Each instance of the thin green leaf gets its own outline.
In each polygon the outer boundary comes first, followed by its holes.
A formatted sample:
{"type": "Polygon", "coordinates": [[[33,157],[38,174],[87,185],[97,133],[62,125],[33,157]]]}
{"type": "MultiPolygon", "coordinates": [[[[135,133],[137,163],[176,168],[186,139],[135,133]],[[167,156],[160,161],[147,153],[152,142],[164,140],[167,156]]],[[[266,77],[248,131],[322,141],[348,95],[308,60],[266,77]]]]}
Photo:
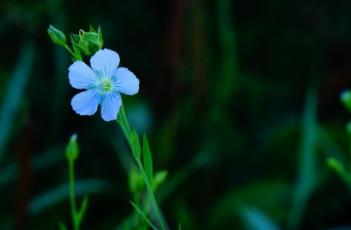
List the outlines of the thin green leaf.
{"type": "Polygon", "coordinates": [[[298,229],[300,224],[307,201],[309,197],[312,193],[318,183],[317,152],[318,129],[317,114],[317,90],[315,86],[312,86],[307,93],[305,105],[302,120],[302,131],[300,151],[299,161],[298,168],[298,177],[296,185],[296,190],[294,196],[293,203],[289,218],[288,224],[290,229],[298,229]]]}
{"type": "MultiPolygon", "coordinates": [[[[31,169],[37,171],[41,171],[46,169],[57,163],[61,162],[65,159],[62,154],[63,148],[62,146],[58,146],[39,154],[34,154],[38,156],[36,156],[32,158],[31,163],[31,169]]],[[[17,163],[13,163],[6,166],[3,166],[1,170],[0,171],[0,187],[4,186],[13,181],[16,180],[19,174],[19,168],[17,163]]]]}
{"type": "Polygon", "coordinates": [[[75,34],[71,33],[70,36],[70,38],[72,46],[75,44],[78,44],[79,42],[79,36],[75,34]]]}
{"type": "MultiPolygon", "coordinates": [[[[48,208],[57,205],[57,204],[66,200],[69,198],[69,184],[67,183],[54,188],[53,189],[42,194],[35,198],[31,201],[28,208],[30,213],[34,216],[38,215],[43,212],[48,208]]],[[[75,185],[76,193],[77,197],[84,195],[92,194],[101,193],[108,191],[109,189],[113,187],[113,184],[107,181],[99,179],[91,179],[87,180],[76,181],[75,185]]]]}
{"type": "Polygon", "coordinates": [[[98,28],[99,39],[102,41],[102,46],[104,44],[102,32],[100,25],[98,28]]]}
{"type": "Polygon", "coordinates": [[[153,163],[152,156],[150,148],[148,139],[146,135],[144,133],[143,138],[143,162],[147,177],[149,181],[151,186],[153,186],[153,163]]]}
{"type": "Polygon", "coordinates": [[[238,79],[239,75],[238,58],[236,31],[236,29],[232,22],[232,10],[233,1],[229,0],[217,0],[216,3],[217,12],[218,32],[220,49],[222,50],[221,54],[221,65],[219,66],[220,74],[217,80],[217,86],[221,90],[215,90],[215,94],[213,95],[222,105],[230,102],[233,94],[238,88],[240,82],[238,79]]]}
{"type": "Polygon", "coordinates": [[[139,137],[135,129],[133,129],[130,134],[130,141],[131,147],[133,154],[136,158],[140,158],[141,153],[141,149],[139,137]]]}
{"type": "Polygon", "coordinates": [[[34,58],[34,46],[32,42],[28,42],[26,41],[23,45],[21,52],[19,57],[13,74],[10,79],[4,98],[0,108],[0,161],[2,160],[4,153],[4,149],[9,137],[12,125],[15,121],[16,114],[22,102],[25,97],[23,96],[25,87],[27,83],[32,67],[32,65],[34,58]]]}
{"type": "Polygon", "coordinates": [[[140,209],[136,204],[131,201],[130,202],[131,204],[139,214],[146,222],[152,229],[157,230],[158,230],[147,217],[143,211],[141,210],[140,209]]]}
{"type": "Polygon", "coordinates": [[[344,167],[340,161],[334,158],[329,158],[328,157],[327,162],[328,167],[335,171],[348,185],[351,185],[351,175],[346,171],[344,167]]]}
{"type": "Polygon", "coordinates": [[[88,206],[89,201],[89,197],[88,196],[84,196],[81,207],[78,212],[78,219],[80,223],[84,217],[85,214],[88,206]]]}
{"type": "Polygon", "coordinates": [[[75,34],[70,34],[70,38],[73,50],[74,56],[72,57],[73,61],[82,60],[82,58],[78,44],[79,42],[79,36],[75,34]]]}
{"type": "Polygon", "coordinates": [[[276,223],[264,213],[260,210],[256,208],[247,206],[242,206],[240,209],[240,215],[243,221],[246,225],[249,230],[277,230],[279,229],[276,223]]]}
{"type": "Polygon", "coordinates": [[[153,183],[153,189],[154,191],[159,190],[157,189],[161,186],[160,185],[164,183],[168,175],[168,172],[164,170],[162,171],[160,171],[155,174],[155,177],[153,183]]]}
{"type": "Polygon", "coordinates": [[[92,32],[96,32],[96,31],[92,25],[89,26],[89,31],[92,32]]]}

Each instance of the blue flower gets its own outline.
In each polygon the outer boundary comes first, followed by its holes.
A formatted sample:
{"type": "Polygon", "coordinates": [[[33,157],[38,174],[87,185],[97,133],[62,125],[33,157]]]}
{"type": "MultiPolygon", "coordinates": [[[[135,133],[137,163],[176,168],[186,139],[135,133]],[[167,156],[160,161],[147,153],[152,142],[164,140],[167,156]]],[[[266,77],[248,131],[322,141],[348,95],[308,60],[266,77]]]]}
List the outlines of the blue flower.
{"type": "Polygon", "coordinates": [[[72,87],[79,89],[85,89],[85,91],[79,93],[72,98],[71,105],[75,112],[80,115],[91,115],[95,114],[98,108],[98,105],[101,105],[101,115],[103,120],[108,121],[117,119],[118,112],[122,103],[121,94],[133,95],[139,92],[139,81],[133,73],[126,68],[118,67],[120,60],[119,55],[114,51],[107,49],[101,49],[92,56],[90,60],[91,67],[90,67],[82,61],[75,61],[69,68],[69,81],[72,87]]]}

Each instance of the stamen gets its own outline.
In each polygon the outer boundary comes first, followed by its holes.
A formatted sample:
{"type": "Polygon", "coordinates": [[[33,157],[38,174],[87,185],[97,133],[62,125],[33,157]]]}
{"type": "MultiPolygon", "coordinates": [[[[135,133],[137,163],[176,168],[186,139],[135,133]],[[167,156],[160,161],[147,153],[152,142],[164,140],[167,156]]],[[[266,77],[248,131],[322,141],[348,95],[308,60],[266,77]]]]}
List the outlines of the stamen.
{"type": "Polygon", "coordinates": [[[102,79],[99,86],[99,89],[101,93],[107,93],[111,92],[113,87],[112,82],[110,79],[102,79]]]}

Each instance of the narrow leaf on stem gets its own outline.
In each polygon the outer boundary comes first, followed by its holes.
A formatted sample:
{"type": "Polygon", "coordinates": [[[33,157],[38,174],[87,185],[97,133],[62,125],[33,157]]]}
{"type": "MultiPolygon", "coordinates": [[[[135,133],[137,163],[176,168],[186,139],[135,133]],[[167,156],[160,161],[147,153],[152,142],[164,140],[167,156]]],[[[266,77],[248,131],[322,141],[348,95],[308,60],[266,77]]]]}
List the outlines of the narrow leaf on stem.
{"type": "Polygon", "coordinates": [[[151,185],[152,187],[153,185],[153,163],[152,156],[150,148],[148,139],[146,135],[144,133],[143,138],[143,162],[147,177],[151,185]]]}

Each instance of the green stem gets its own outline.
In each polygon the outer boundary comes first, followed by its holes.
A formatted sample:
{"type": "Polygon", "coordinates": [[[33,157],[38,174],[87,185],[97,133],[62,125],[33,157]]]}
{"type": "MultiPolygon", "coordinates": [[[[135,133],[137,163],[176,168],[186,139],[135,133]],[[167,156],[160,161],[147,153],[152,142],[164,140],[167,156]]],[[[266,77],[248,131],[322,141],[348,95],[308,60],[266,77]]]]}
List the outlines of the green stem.
{"type": "Polygon", "coordinates": [[[73,225],[73,229],[75,230],[79,230],[80,226],[79,225],[79,221],[77,217],[77,211],[75,195],[75,191],[74,166],[74,160],[69,160],[69,192],[70,198],[71,212],[73,225]]]}
{"type": "MultiPolygon", "coordinates": [[[[151,203],[151,205],[155,213],[157,219],[162,230],[167,230],[166,225],[162,216],[152,187],[149,180],[148,179],[140,158],[136,157],[136,154],[133,152],[132,154],[136,162],[141,174],[143,178],[147,189],[147,193],[151,203]]],[[[131,144],[130,137],[131,131],[129,123],[126,117],[125,111],[123,105],[122,105],[119,112],[117,121],[120,126],[127,141],[132,151],[134,149],[131,144]]]]}
{"type": "Polygon", "coordinates": [[[75,56],[74,52],[70,49],[68,45],[66,44],[64,47],[74,58],[75,56]]]}
{"type": "Polygon", "coordinates": [[[135,158],[136,161],[143,178],[145,182],[147,188],[147,192],[150,200],[151,201],[151,205],[155,213],[160,225],[161,225],[161,229],[166,229],[165,225],[164,220],[159,209],[157,201],[155,196],[151,185],[148,179],[147,180],[147,176],[143,166],[139,158],[135,158]]]}

